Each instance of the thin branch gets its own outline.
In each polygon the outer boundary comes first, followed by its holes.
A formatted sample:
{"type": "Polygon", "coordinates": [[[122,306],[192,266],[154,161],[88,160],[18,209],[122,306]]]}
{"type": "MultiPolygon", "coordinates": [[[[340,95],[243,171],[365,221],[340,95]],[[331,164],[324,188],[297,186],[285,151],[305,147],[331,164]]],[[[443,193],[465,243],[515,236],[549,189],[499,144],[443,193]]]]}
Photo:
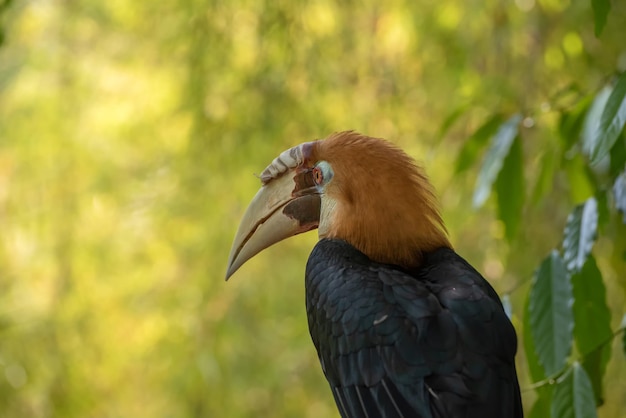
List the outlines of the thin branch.
{"type": "Polygon", "coordinates": [[[543,386],[557,384],[561,382],[570,372],[574,363],[577,362],[581,363],[584,358],[590,354],[602,348],[613,341],[617,336],[626,331],[626,324],[622,324],[619,328],[612,333],[612,335],[599,343],[591,350],[585,354],[579,355],[572,361],[568,362],[564,367],[552,375],[530,385],[521,391],[525,392],[536,389],[543,386]]]}

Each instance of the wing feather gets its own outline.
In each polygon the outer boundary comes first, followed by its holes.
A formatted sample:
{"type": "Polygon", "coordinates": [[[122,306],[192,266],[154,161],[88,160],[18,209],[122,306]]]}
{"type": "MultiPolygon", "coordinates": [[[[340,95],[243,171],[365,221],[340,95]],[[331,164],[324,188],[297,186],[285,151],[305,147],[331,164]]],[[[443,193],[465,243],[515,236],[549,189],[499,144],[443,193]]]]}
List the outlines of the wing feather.
{"type": "Polygon", "coordinates": [[[410,274],[391,266],[374,263],[347,243],[339,240],[320,240],[308,261],[306,274],[307,310],[311,335],[342,417],[410,417],[433,418],[468,417],[499,418],[504,416],[518,418],[523,416],[514,361],[517,342],[514,330],[492,288],[471,266],[451,250],[441,250],[426,256],[424,267],[410,274]]]}

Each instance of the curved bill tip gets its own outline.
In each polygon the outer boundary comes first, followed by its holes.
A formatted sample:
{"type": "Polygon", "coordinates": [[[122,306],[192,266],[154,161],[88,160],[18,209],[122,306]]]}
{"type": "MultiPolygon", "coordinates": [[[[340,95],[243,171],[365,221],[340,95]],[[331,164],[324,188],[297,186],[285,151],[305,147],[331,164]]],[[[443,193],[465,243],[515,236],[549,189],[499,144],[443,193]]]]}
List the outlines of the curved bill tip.
{"type": "Polygon", "coordinates": [[[264,185],[256,194],[246,211],[234,239],[229,258],[225,277],[226,281],[247,261],[264,249],[288,237],[317,228],[319,220],[321,202],[319,194],[315,193],[294,197],[292,192],[294,187],[293,176],[284,175],[264,185]]]}

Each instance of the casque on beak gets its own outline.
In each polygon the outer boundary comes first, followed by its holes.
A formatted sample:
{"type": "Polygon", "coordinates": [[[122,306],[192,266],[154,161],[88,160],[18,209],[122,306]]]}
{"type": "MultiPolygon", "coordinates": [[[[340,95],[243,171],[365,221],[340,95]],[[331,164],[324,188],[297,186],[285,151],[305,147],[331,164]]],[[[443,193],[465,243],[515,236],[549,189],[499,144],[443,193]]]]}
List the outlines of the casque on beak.
{"type": "Polygon", "coordinates": [[[320,193],[312,179],[311,169],[303,167],[297,167],[267,181],[257,193],[247,209],[240,224],[231,249],[226,274],[227,281],[239,267],[262,250],[286,238],[317,228],[319,224],[321,200],[320,193]]]}

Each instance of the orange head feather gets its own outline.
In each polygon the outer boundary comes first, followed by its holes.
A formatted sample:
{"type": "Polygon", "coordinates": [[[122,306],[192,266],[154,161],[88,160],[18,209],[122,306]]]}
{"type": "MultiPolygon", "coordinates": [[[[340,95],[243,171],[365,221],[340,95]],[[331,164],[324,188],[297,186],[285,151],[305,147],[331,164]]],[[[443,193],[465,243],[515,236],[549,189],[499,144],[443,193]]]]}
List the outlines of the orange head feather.
{"type": "Polygon", "coordinates": [[[451,247],[437,204],[434,191],[423,170],[415,164],[414,160],[396,146],[384,140],[365,136],[350,131],[332,134],[326,140],[314,142],[313,161],[326,161],[332,168],[334,174],[324,191],[319,229],[321,237],[344,239],[377,262],[400,265],[409,269],[420,265],[423,253],[442,247],[451,247]]]}

